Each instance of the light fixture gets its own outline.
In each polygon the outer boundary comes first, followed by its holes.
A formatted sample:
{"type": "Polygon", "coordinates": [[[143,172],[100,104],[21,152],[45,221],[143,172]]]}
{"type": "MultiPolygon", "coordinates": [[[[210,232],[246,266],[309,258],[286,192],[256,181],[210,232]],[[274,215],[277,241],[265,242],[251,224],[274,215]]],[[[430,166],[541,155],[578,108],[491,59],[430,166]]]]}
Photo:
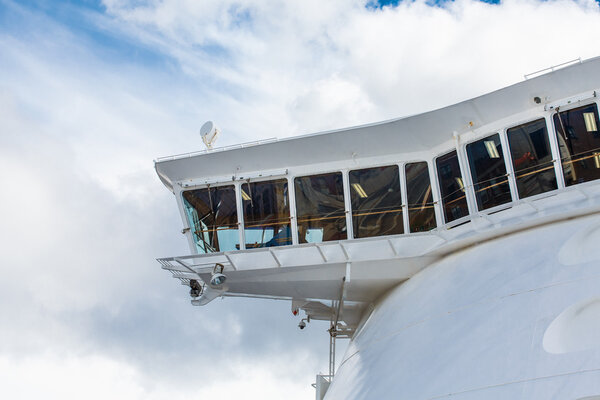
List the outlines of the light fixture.
{"type": "Polygon", "coordinates": [[[463,181],[461,177],[456,177],[455,180],[459,186],[459,189],[464,192],[464,185],[463,181]]]}
{"type": "Polygon", "coordinates": [[[594,164],[595,162],[595,167],[600,169],[600,153],[596,152],[594,152],[593,154],[594,164]]]}
{"type": "Polygon", "coordinates": [[[223,274],[224,267],[221,263],[216,263],[211,276],[210,283],[211,287],[218,287],[224,284],[227,279],[226,275],[223,274]]]}
{"type": "Polygon", "coordinates": [[[492,140],[485,140],[484,143],[487,151],[490,158],[500,158],[495,142],[492,140]]]}
{"type": "Polygon", "coordinates": [[[587,132],[596,132],[598,131],[594,113],[592,112],[584,112],[583,115],[584,120],[586,127],[587,132]]]}
{"type": "Polygon", "coordinates": [[[354,183],[350,185],[353,187],[353,188],[361,198],[367,198],[368,196],[364,189],[362,187],[359,183],[354,183]]]}
{"type": "Polygon", "coordinates": [[[252,200],[250,196],[242,189],[241,190],[242,199],[246,201],[250,201],[252,200]]]}

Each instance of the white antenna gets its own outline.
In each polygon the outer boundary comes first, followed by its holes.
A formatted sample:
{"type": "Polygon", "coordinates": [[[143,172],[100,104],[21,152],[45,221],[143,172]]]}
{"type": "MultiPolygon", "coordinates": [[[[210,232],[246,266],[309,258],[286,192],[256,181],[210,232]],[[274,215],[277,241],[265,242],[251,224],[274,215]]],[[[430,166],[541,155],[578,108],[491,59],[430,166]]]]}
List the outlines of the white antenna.
{"type": "Polygon", "coordinates": [[[215,125],[212,121],[206,121],[200,129],[200,134],[204,143],[209,150],[213,148],[213,145],[219,135],[220,131],[215,125]]]}

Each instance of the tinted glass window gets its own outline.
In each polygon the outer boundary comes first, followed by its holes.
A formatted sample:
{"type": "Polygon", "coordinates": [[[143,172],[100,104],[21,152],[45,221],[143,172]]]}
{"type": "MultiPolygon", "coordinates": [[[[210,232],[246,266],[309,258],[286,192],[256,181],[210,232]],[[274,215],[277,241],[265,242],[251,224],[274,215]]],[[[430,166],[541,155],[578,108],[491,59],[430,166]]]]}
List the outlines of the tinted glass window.
{"type": "Polygon", "coordinates": [[[295,191],[299,241],[301,243],[347,239],[342,173],[334,173],[295,178],[295,191]]]}
{"type": "Polygon", "coordinates": [[[226,187],[209,188],[187,191],[183,192],[184,206],[198,252],[203,253],[219,252],[239,249],[238,221],[234,186],[224,186],[226,187]]]}
{"type": "Polygon", "coordinates": [[[244,183],[241,187],[241,191],[244,214],[244,227],[246,248],[267,247],[291,244],[290,217],[288,199],[288,184],[286,179],[276,180],[277,181],[244,183]]]}
{"type": "Polygon", "coordinates": [[[494,135],[467,145],[466,149],[473,181],[473,184],[479,211],[512,201],[510,191],[504,158],[500,141],[499,134],[494,135]]]}
{"type": "Polygon", "coordinates": [[[407,185],[408,212],[410,229],[411,232],[419,232],[428,231],[436,227],[435,213],[429,173],[427,162],[407,163],[405,169],[407,185]]]}
{"type": "Polygon", "coordinates": [[[349,175],[350,189],[352,208],[352,216],[354,237],[359,238],[403,233],[403,224],[399,175],[399,169],[396,165],[351,171],[349,175]]]}
{"type": "Polygon", "coordinates": [[[566,111],[562,111],[554,115],[554,123],[558,140],[565,180],[567,186],[600,178],[600,137],[597,106],[594,104],[566,111]]]}
{"type": "Polygon", "coordinates": [[[448,223],[457,219],[468,215],[468,207],[465,194],[464,182],[461,175],[460,168],[456,151],[454,151],[436,159],[436,164],[439,181],[441,197],[443,208],[445,221],[448,223]]]}
{"type": "Polygon", "coordinates": [[[557,189],[557,184],[552,156],[550,148],[546,124],[545,119],[540,119],[535,121],[524,124],[508,129],[507,133],[512,160],[512,164],[515,172],[518,192],[520,198],[524,198],[530,196],[557,189]]]}

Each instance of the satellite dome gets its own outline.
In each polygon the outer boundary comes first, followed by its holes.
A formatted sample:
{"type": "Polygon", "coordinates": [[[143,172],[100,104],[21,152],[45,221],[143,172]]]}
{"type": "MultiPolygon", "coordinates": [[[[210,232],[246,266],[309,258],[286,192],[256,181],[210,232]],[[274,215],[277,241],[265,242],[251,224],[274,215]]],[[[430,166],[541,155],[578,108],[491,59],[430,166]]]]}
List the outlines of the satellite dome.
{"type": "Polygon", "coordinates": [[[204,143],[208,149],[212,149],[214,143],[219,135],[219,131],[215,124],[211,121],[206,121],[200,129],[200,134],[204,143]]]}

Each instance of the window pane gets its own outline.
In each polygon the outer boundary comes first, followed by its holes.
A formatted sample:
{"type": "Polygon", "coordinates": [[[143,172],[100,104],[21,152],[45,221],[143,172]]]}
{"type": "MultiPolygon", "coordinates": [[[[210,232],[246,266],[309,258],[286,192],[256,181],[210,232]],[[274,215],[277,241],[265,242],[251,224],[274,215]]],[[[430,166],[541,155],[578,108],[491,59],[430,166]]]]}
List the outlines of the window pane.
{"type": "Polygon", "coordinates": [[[301,243],[347,239],[342,173],[334,173],[295,178],[295,191],[299,241],[301,243]]]}
{"type": "Polygon", "coordinates": [[[464,185],[460,170],[458,159],[456,151],[454,151],[436,159],[436,163],[438,175],[445,221],[447,223],[468,215],[468,207],[466,199],[464,185]]]}
{"type": "Polygon", "coordinates": [[[567,186],[600,178],[600,137],[597,105],[590,105],[554,114],[554,123],[558,140],[565,180],[567,186]]]}
{"type": "Polygon", "coordinates": [[[184,206],[198,252],[203,253],[219,252],[239,249],[239,240],[236,201],[234,186],[224,186],[226,187],[209,188],[187,191],[183,192],[184,206]]]}
{"type": "Polygon", "coordinates": [[[255,182],[245,183],[241,186],[244,215],[244,225],[246,248],[279,246],[291,244],[290,220],[288,198],[288,184],[286,179],[265,182],[255,182]]]}
{"type": "Polygon", "coordinates": [[[474,189],[479,210],[483,210],[512,201],[511,197],[505,163],[499,135],[495,135],[488,137],[467,145],[466,149],[472,176],[474,189]]]}
{"type": "Polygon", "coordinates": [[[404,233],[403,224],[399,175],[399,168],[395,166],[388,166],[351,171],[349,176],[352,211],[353,230],[355,238],[378,236],[404,233]]]}
{"type": "Polygon", "coordinates": [[[549,142],[546,124],[544,119],[540,119],[535,121],[524,124],[508,129],[507,133],[511,154],[513,167],[515,172],[519,198],[523,198],[534,195],[557,189],[557,185],[553,162],[549,142]]]}
{"type": "Polygon", "coordinates": [[[419,232],[428,231],[436,227],[435,213],[428,167],[427,162],[407,163],[405,169],[407,184],[407,191],[409,223],[411,232],[419,232]]]}

